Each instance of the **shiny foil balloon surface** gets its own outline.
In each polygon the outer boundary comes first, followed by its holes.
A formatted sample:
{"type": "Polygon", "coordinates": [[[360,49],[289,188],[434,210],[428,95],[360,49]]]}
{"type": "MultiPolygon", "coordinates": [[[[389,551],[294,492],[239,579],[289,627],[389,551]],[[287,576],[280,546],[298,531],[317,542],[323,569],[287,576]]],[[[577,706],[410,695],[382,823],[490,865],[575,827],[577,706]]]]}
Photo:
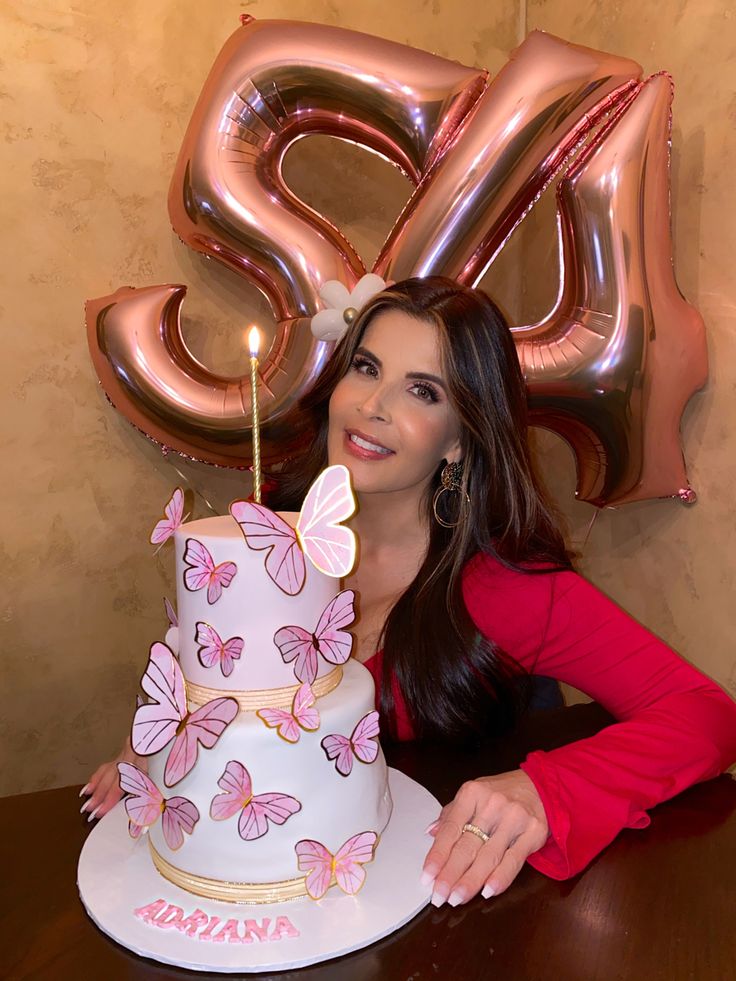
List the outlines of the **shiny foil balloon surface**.
{"type": "MultiPolygon", "coordinates": [[[[194,111],[172,179],[168,206],[175,231],[189,246],[232,267],[267,297],[279,325],[272,349],[261,360],[261,452],[265,466],[282,458],[288,436],[279,430],[279,419],[312,384],[335,345],[313,337],[308,321],[320,308],[319,289],[326,280],[340,280],[350,290],[367,269],[339,230],[293,195],[281,176],[284,156],[294,141],[312,132],[340,137],[373,150],[404,171],[416,188],[380,253],[373,270],[387,280],[442,273],[474,286],[551,179],[563,172],[572,153],[588,142],[558,187],[561,275],[557,305],[542,323],[514,328],[535,423],[556,431],[571,443],[577,458],[579,496],[598,505],[689,492],[679,440],[679,420],[684,404],[706,377],[705,333],[700,315],[679,295],[672,271],[669,205],[670,81],[664,74],[641,82],[639,66],[632,61],[571,44],[542,32],[531,33],[490,85],[485,72],[379,38],[325,25],[245,19],[217,58],[194,111]]],[[[179,321],[185,286],[170,285],[121,290],[86,305],[90,348],[100,379],[113,404],[148,437],[187,456],[224,466],[247,466],[251,453],[249,382],[216,376],[196,361],[183,343],[179,321]]]]}

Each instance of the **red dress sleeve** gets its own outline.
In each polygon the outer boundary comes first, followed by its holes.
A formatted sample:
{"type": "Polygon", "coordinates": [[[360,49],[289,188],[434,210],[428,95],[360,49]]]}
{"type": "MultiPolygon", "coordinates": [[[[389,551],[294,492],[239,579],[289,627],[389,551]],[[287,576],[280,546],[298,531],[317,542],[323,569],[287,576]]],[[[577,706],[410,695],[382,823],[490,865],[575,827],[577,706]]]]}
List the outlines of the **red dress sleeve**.
{"type": "Polygon", "coordinates": [[[565,879],[581,871],[624,828],[644,828],[651,822],[646,810],[695,783],[715,777],[736,760],[736,704],[712,679],[700,672],[576,572],[536,574],[508,571],[491,556],[478,554],[466,567],[462,586],[467,609],[479,630],[533,674],[548,676],[567,683],[591,696],[617,719],[616,723],[590,737],[549,752],[533,751],[520,766],[535,784],[551,827],[547,843],[527,859],[534,868],[555,879],[565,879]]]}

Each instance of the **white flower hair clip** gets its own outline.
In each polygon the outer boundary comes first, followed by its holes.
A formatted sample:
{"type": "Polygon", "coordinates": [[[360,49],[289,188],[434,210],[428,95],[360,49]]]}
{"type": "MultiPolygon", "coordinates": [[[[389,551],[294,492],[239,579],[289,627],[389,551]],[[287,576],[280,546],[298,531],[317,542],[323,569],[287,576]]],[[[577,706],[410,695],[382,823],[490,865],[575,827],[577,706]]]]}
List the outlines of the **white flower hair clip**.
{"type": "Polygon", "coordinates": [[[362,276],[350,293],[340,281],[334,280],[326,281],[319,290],[319,295],[328,308],[318,312],[311,320],[311,329],[314,336],[323,341],[339,340],[350,325],[354,322],[363,306],[374,296],[386,287],[385,281],[378,275],[372,273],[362,276]]]}

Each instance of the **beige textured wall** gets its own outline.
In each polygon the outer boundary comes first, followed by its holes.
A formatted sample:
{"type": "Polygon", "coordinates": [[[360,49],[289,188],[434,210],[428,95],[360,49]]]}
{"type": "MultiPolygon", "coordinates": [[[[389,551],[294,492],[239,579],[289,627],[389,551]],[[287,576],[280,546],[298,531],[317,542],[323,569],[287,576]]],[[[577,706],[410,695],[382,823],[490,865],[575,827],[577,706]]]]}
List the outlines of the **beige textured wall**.
{"type": "MultiPolygon", "coordinates": [[[[171,231],[166,211],[167,182],[191,109],[212,61],[242,13],[333,23],[384,36],[497,72],[519,39],[525,21],[579,42],[639,58],[648,71],[669,67],[675,77],[675,225],[679,284],[706,316],[713,369],[711,386],[691,404],[684,427],[686,455],[701,502],[689,511],[669,501],[638,505],[598,516],[585,553],[585,569],[591,578],[696,663],[736,690],[732,554],[734,455],[729,433],[736,375],[735,288],[726,274],[734,250],[730,169],[734,160],[733,55],[724,3],[673,4],[670,17],[652,2],[606,5],[575,3],[576,17],[562,4],[464,2],[462,18],[448,1],[351,4],[329,0],[202,4],[186,0],[130,0],[124,7],[109,0],[80,0],[74,5],[19,0],[0,9],[3,55],[0,64],[0,166],[5,188],[0,256],[0,301],[8,350],[2,361],[3,457],[14,465],[4,484],[1,613],[3,714],[0,723],[0,795],[79,782],[116,750],[128,726],[147,649],[165,627],[160,596],[173,593],[170,551],[153,558],[146,538],[173,484],[184,481],[200,517],[248,490],[241,475],[164,457],[106,403],[89,360],[83,326],[82,301],[121,286],[183,281],[191,289],[183,310],[187,336],[197,356],[221,371],[243,370],[242,327],[256,316],[265,327],[271,320],[255,291],[189,253],[171,231]]],[[[287,175],[295,191],[338,223],[371,261],[409,190],[402,176],[382,162],[316,138],[303,143],[288,161],[287,175]]],[[[550,244],[549,203],[543,200],[535,234],[525,231],[501,256],[485,282],[518,321],[535,316],[553,289],[521,256],[545,260],[550,244]]],[[[581,538],[593,510],[572,500],[571,456],[558,439],[539,438],[548,478],[569,517],[574,537],[581,538]]]]}

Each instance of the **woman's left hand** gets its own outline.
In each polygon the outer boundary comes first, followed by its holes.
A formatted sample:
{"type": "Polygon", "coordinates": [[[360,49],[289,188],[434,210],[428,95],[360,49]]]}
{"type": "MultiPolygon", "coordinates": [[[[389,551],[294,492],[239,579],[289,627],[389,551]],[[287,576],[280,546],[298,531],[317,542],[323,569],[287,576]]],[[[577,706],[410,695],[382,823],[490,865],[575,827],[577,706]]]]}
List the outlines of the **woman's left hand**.
{"type": "Polygon", "coordinates": [[[454,800],[443,808],[438,819],[427,831],[436,839],[425,860],[422,879],[426,885],[434,880],[432,902],[437,907],[447,901],[454,906],[466,902],[481,891],[484,898],[504,892],[520,871],[527,857],[545,844],[549,834],[549,827],[542,802],[531,779],[521,769],[472,780],[461,786],[454,800]],[[467,823],[472,824],[490,836],[488,842],[462,827],[467,823]]]}

